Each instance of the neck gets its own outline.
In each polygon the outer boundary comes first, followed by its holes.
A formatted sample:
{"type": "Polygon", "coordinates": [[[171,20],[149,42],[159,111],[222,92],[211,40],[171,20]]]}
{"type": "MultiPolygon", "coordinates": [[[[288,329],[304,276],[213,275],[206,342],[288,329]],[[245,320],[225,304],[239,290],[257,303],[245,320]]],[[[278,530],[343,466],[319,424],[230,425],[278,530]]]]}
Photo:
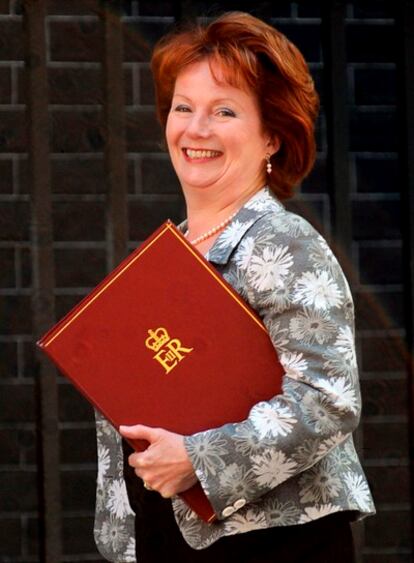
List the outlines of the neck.
{"type": "Polygon", "coordinates": [[[184,196],[186,201],[188,223],[187,227],[192,239],[196,238],[207,230],[225,220],[232,214],[242,207],[253,195],[263,187],[264,182],[257,182],[249,186],[247,186],[242,190],[239,188],[235,189],[230,187],[218,188],[209,187],[205,189],[189,188],[183,187],[184,196]]]}

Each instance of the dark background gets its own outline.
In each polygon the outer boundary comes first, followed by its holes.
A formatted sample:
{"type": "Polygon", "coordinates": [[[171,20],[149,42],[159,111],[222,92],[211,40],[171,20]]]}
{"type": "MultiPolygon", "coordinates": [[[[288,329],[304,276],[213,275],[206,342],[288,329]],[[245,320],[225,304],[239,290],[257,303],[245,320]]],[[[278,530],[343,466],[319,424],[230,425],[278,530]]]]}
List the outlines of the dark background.
{"type": "Polygon", "coordinates": [[[414,152],[404,128],[413,111],[404,95],[409,64],[405,53],[402,14],[412,14],[412,2],[363,1],[345,2],[182,2],[146,1],[122,2],[120,7],[93,0],[19,1],[0,0],[0,562],[100,561],[92,537],[95,478],[95,436],[92,410],[66,381],[52,373],[35,354],[33,342],[42,331],[82,298],[125,253],[126,239],[131,250],[168,217],[177,222],[184,218],[184,208],[177,181],[161,144],[161,132],[154,115],[153,89],[148,63],[152,45],[176,20],[216,14],[233,8],[252,12],[275,25],[298,45],[308,61],[323,102],[317,130],[319,160],[290,205],[306,216],[330,239],[351,281],[357,309],[357,342],[364,406],[357,443],[378,509],[377,517],[367,519],[355,529],[360,563],[407,563],[412,561],[410,466],[411,382],[406,360],[412,343],[412,272],[404,266],[412,255],[413,230],[408,210],[412,202],[412,177],[408,156],[414,152]],[[120,56],[105,35],[105,21],[119,22],[124,50],[120,56]],[[335,19],[327,19],[330,13],[344,16],[346,51],[341,67],[335,71],[335,56],[341,65],[341,36],[335,37],[335,19]],[[120,93],[116,74],[109,71],[121,56],[124,87],[120,93]],[[322,27],[322,19],[334,29],[332,51],[322,27]],[[34,32],[36,18],[43,20],[43,31],[34,32]]]}

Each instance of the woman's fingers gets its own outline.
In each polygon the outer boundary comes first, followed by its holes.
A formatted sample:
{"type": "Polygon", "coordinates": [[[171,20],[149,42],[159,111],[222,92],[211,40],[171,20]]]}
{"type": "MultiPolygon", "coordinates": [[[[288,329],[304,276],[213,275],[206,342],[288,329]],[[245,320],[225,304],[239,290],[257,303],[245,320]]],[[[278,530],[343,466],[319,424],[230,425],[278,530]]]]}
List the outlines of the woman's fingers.
{"type": "Polygon", "coordinates": [[[149,441],[149,446],[145,451],[132,453],[129,457],[129,464],[134,470],[137,476],[144,480],[149,487],[158,492],[165,498],[169,498],[193,485],[197,480],[191,462],[185,449],[183,436],[168,431],[160,428],[154,428],[140,425],[120,426],[120,432],[125,438],[149,441]]]}
{"type": "Polygon", "coordinates": [[[120,426],[119,431],[123,437],[132,439],[145,440],[151,443],[157,439],[158,435],[158,429],[138,424],[139,425],[128,426],[124,425],[120,426]]]}

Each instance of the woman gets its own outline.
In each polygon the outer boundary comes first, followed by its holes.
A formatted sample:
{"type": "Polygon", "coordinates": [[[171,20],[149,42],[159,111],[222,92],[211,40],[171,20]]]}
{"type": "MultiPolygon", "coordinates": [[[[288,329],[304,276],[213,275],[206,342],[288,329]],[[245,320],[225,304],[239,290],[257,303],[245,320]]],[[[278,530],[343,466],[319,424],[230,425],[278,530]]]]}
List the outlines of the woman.
{"type": "MultiPolygon", "coordinates": [[[[165,131],[168,149],[185,196],[188,218],[181,227],[190,240],[261,316],[286,371],[282,394],[253,406],[245,421],[186,436],[139,425],[120,429],[124,438],[146,439],[151,444],[146,452],[134,453],[125,448],[125,477],[130,503],[136,514],[136,553],[138,561],[210,561],[353,562],[353,549],[350,522],[375,511],[369,490],[351,438],[360,418],[360,397],[353,337],[353,310],[349,287],[337,262],[324,240],[305,220],[286,211],[280,201],[292,195],[293,187],[310,171],[315,159],[314,124],[319,102],[307,67],[300,52],[278,31],[246,13],[228,13],[203,28],[199,26],[164,38],[155,48],[152,63],[156,86],[158,114],[165,131]],[[204,524],[176,495],[192,486],[199,479],[218,517],[214,524],[204,524]]],[[[125,551],[129,534],[119,526],[113,533],[114,561],[124,561],[133,556],[125,551]]],[[[112,523],[127,516],[126,503],[115,505],[114,493],[101,502],[111,513],[112,523]]],[[[104,461],[104,434],[101,428],[101,494],[111,490],[102,483],[110,461],[104,461]]],[[[98,516],[98,541],[105,550],[112,542],[99,535],[105,525],[98,516]]]]}

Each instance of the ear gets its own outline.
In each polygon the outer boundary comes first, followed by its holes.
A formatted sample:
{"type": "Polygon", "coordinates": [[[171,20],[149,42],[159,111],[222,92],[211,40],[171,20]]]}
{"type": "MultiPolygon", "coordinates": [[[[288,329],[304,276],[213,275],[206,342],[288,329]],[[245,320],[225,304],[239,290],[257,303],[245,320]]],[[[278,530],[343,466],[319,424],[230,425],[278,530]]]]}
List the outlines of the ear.
{"type": "Polygon", "coordinates": [[[267,152],[272,156],[278,152],[280,148],[281,144],[280,140],[278,136],[274,135],[268,139],[266,146],[267,152]]]}

